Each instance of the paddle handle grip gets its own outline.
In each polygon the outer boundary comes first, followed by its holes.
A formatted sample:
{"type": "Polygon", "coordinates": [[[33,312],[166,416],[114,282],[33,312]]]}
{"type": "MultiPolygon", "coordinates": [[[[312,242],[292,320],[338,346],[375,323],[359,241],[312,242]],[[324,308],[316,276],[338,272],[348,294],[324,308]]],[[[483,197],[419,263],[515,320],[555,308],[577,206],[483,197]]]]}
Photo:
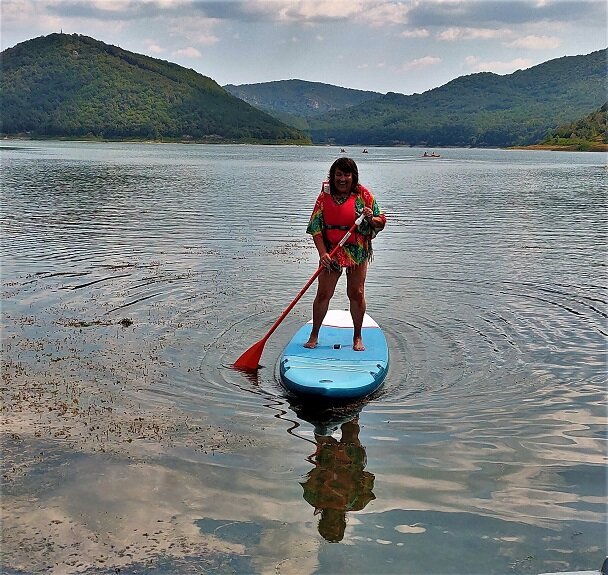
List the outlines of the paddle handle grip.
{"type": "MultiPolygon", "coordinates": [[[[282,313],[272,326],[266,335],[261,341],[266,341],[272,334],[312,284],[323,270],[323,266],[319,266],[315,273],[311,277],[289,305],[282,313]]],[[[330,251],[329,256],[332,258],[339,248],[343,246],[354,231],[356,227],[362,223],[364,219],[364,214],[362,213],[355,221],[337,245],[330,251]]]]}

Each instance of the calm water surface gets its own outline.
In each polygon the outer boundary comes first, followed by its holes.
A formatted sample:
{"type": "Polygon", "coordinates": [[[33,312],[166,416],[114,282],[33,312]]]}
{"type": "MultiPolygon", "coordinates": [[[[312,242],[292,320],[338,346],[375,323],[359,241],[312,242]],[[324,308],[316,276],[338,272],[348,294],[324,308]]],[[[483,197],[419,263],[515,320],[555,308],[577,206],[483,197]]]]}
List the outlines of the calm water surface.
{"type": "MultiPolygon", "coordinates": [[[[348,150],[359,166],[361,181],[375,193],[390,222],[377,239],[367,284],[368,311],[385,329],[391,352],[391,369],[382,391],[364,403],[331,409],[310,409],[287,397],[278,377],[278,357],[295,330],[309,317],[314,288],[308,292],[267,343],[257,378],[230,369],[231,362],[264,334],[316,269],[316,252],[304,229],[321,183],[340,148],[5,142],[0,151],[2,166],[3,525],[2,566],[5,573],[303,573],[500,574],[598,568],[606,552],[606,254],[606,155],[598,154],[483,150],[439,150],[441,159],[421,159],[422,150],[377,148],[348,150]]],[[[343,279],[332,307],[348,307],[343,279]]]]}

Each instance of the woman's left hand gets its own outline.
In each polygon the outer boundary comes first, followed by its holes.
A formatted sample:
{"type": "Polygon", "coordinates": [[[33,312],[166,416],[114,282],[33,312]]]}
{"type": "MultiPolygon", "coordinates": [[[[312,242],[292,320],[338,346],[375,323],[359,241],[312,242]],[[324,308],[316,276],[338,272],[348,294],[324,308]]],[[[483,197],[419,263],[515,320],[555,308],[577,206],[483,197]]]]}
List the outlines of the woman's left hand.
{"type": "Polygon", "coordinates": [[[363,214],[366,220],[367,219],[369,222],[373,216],[373,210],[369,207],[367,206],[363,208],[363,214]]]}

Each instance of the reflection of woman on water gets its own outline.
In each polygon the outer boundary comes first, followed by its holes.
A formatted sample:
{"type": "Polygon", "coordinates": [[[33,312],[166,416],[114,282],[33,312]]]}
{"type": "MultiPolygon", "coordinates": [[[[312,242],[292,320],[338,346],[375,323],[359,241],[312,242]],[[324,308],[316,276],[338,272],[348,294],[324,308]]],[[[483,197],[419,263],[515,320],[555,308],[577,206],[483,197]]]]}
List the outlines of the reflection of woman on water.
{"type": "Polygon", "coordinates": [[[374,482],[374,475],[364,470],[366,463],[366,452],[358,437],[360,428],[356,418],[341,425],[342,436],[339,441],[331,436],[315,435],[317,446],[315,452],[309,459],[316,467],[309,472],[306,481],[302,484],[304,492],[303,497],[315,510],[315,514],[321,514],[318,526],[319,533],[330,542],[342,541],[346,525],[346,512],[362,510],[375,496],[372,491],[374,482]]]}

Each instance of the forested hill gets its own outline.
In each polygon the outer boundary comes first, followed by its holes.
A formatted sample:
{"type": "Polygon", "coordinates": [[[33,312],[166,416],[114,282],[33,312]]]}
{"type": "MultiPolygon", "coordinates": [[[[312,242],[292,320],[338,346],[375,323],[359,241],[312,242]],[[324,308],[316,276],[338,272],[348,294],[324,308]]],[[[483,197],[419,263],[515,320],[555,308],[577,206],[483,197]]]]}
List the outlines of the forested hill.
{"type": "Polygon", "coordinates": [[[308,136],[233,96],[211,79],[181,66],[124,50],[82,35],[52,34],[21,43],[1,52],[0,105],[2,112],[2,133],[8,135],[28,133],[33,136],[164,139],[223,142],[308,143],[308,136]]]}
{"type": "Polygon", "coordinates": [[[310,120],[313,142],[320,143],[380,145],[481,146],[505,146],[531,144],[541,141],[556,127],[597,110],[605,102],[607,89],[606,72],[607,49],[582,56],[563,57],[508,75],[481,73],[460,77],[440,87],[421,94],[405,95],[390,93],[345,111],[334,112],[310,120]]]}
{"type": "Polygon", "coordinates": [[[502,147],[535,144],[553,136],[556,129],[598,110],[606,102],[606,49],[582,56],[563,57],[508,75],[481,73],[462,77],[422,94],[375,93],[298,80],[227,87],[240,96],[234,96],[210,78],[175,64],[136,54],[82,35],[53,34],[21,43],[0,53],[0,85],[1,133],[7,135],[26,134],[43,137],[96,137],[110,139],[145,139],[212,142],[309,143],[347,145],[493,146],[502,147]]]}
{"type": "Polygon", "coordinates": [[[601,108],[582,118],[559,127],[541,144],[555,149],[564,149],[600,151],[608,151],[608,132],[607,127],[608,113],[608,103],[605,103],[601,108]]]}
{"type": "Polygon", "coordinates": [[[223,86],[226,90],[254,106],[271,114],[287,123],[304,129],[308,127],[307,119],[337,110],[343,110],[382,95],[378,92],[351,89],[315,82],[310,82],[293,79],[254,84],[232,85],[223,86]]]}

